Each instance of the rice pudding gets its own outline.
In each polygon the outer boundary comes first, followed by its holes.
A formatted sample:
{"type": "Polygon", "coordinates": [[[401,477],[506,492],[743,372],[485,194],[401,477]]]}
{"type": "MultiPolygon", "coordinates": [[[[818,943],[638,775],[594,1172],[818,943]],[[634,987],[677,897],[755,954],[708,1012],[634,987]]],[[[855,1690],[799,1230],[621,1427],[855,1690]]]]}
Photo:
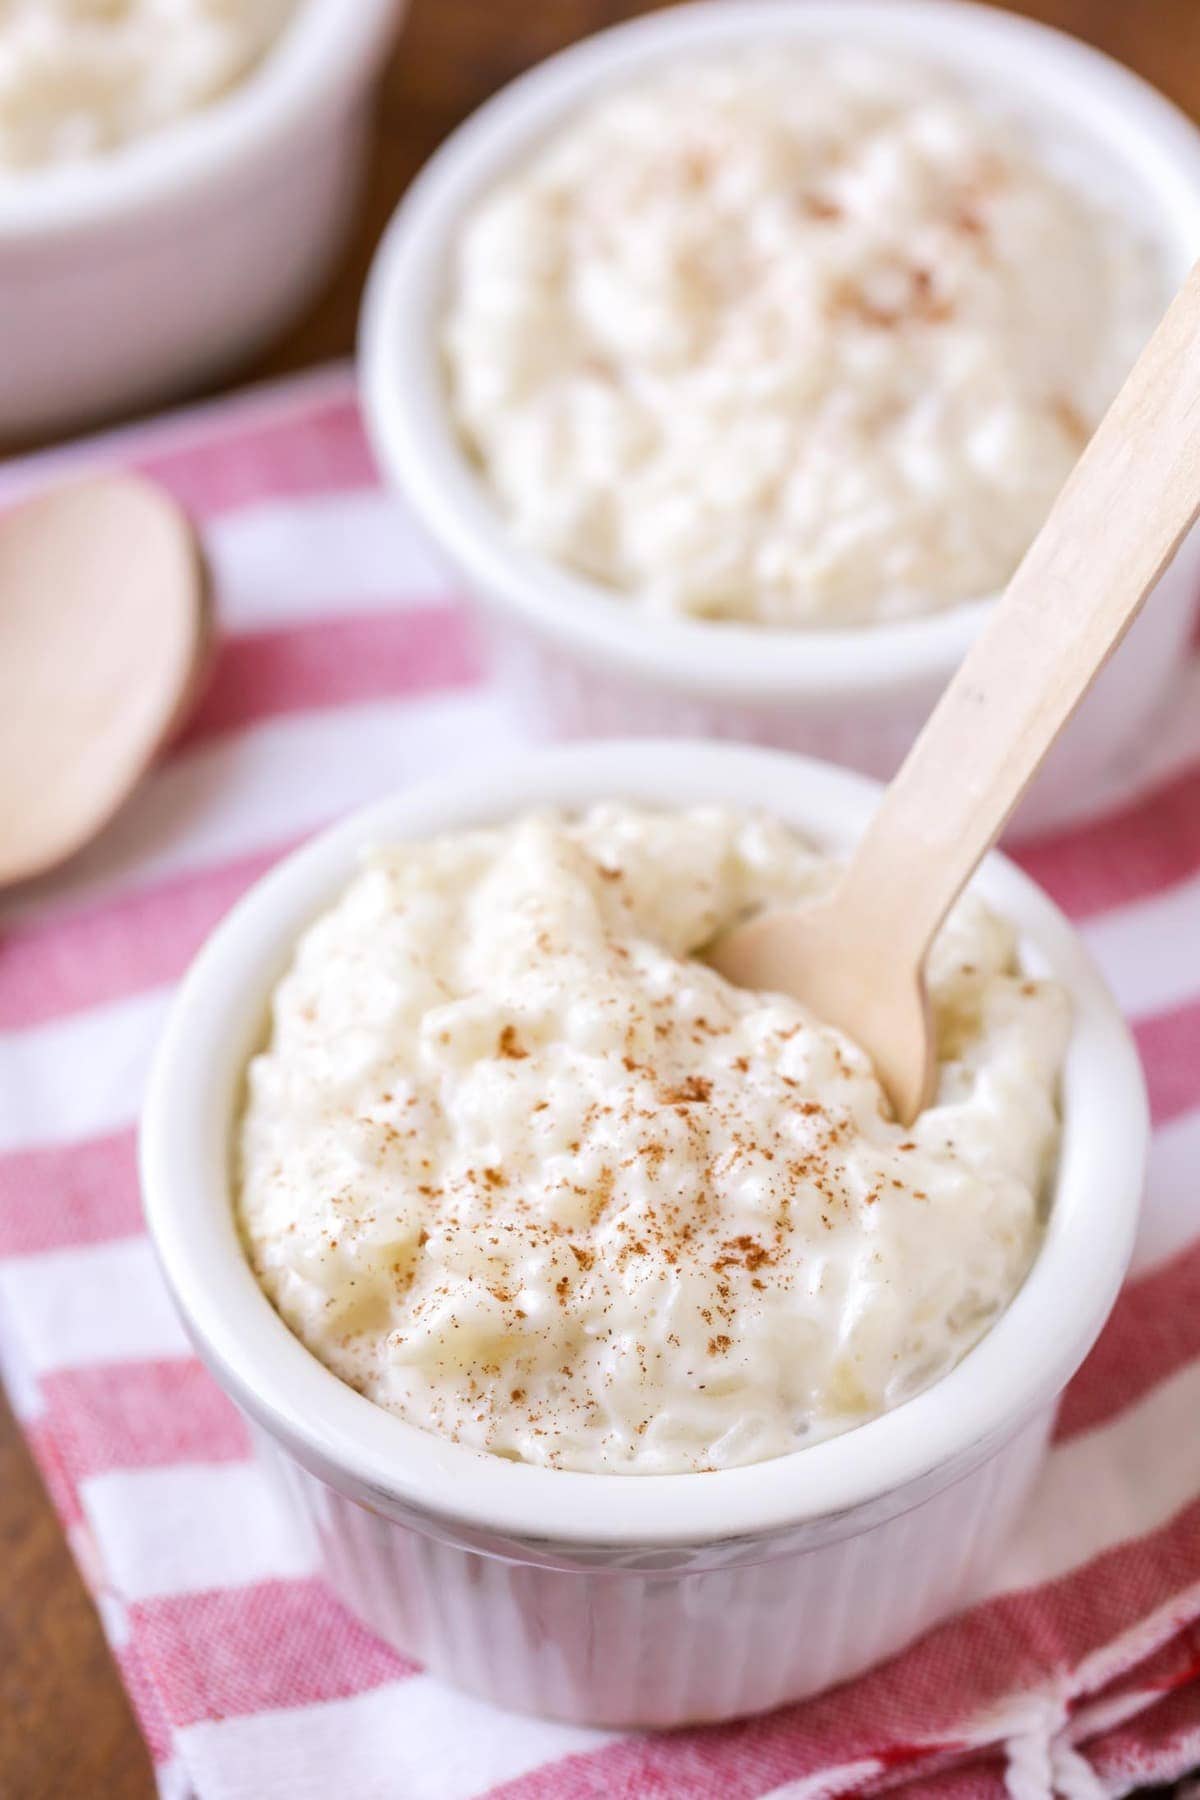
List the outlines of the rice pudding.
{"type": "Polygon", "coordinates": [[[783,43],[682,64],[597,98],[482,198],[464,224],[453,255],[442,347],[454,423],[519,543],[649,611],[778,627],[840,627],[907,618],[1001,589],[1167,300],[1159,258],[1118,206],[1080,189],[1061,154],[1020,119],[942,70],[878,50],[783,43]]]}
{"type": "Polygon", "coordinates": [[[1021,972],[1012,928],[970,895],[956,909],[936,943],[929,970],[941,1062],[936,1100],[907,1131],[895,1122],[865,1054],[789,998],[736,989],[699,959],[705,944],[748,912],[827,892],[837,864],[770,817],[712,808],[660,813],[607,803],[574,818],[548,813],[380,850],[303,938],[274,998],[266,1044],[250,1064],[236,1159],[239,1219],[255,1274],[292,1331],[339,1377],[410,1422],[483,1451],[556,1468],[632,1474],[711,1470],[778,1456],[877,1416],[946,1373],[1007,1304],[1036,1256],[1059,1137],[1058,1078],[1070,1026],[1065,993],[1021,972]]]}
{"type": "Polygon", "coordinates": [[[297,0],[121,0],[0,0],[0,180],[36,167],[90,158],[163,128],[230,92],[256,68],[296,9],[297,0]]]}

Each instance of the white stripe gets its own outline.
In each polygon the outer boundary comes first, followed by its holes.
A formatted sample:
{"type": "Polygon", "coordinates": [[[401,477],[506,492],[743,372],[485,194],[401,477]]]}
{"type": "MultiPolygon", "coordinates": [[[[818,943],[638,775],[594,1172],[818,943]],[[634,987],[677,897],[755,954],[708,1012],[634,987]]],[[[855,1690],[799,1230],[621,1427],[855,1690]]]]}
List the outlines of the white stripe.
{"type": "Polygon", "coordinates": [[[503,1712],[420,1675],[351,1698],[187,1727],[178,1734],[179,1749],[199,1793],[236,1800],[329,1800],[334,1789],[338,1800],[471,1800],[504,1783],[569,1755],[592,1751],[613,1740],[610,1734],[503,1712]]]}
{"type": "Polygon", "coordinates": [[[113,1589],[99,1584],[93,1591],[92,1598],[98,1612],[107,1642],[115,1651],[123,1651],[128,1646],[130,1638],[130,1625],[128,1611],[124,1601],[113,1589]]]}
{"type": "Polygon", "coordinates": [[[304,1533],[298,1531],[257,1466],[250,1461],[212,1465],[195,1463],[104,1473],[81,1481],[79,1495],[100,1552],[106,1578],[126,1604],[157,1597],[308,1575],[315,1572],[314,1551],[304,1533]]]}
{"type": "Polygon", "coordinates": [[[34,1377],[56,1370],[101,1362],[188,1356],[190,1347],[165,1288],[147,1238],[140,1236],[109,1243],[47,1252],[0,1262],[0,1308],[4,1312],[6,1334],[34,1377]]]}
{"type": "Polygon", "coordinates": [[[516,724],[502,701],[482,690],[401,703],[387,701],[271,720],[178,757],[152,774],[103,836],[59,875],[31,885],[20,900],[10,900],[0,916],[44,915],[96,901],[113,892],[246,855],[312,829],[349,809],[415,781],[518,743],[516,724]]]}
{"type": "Polygon", "coordinates": [[[1200,1238],[1200,1109],[1183,1114],[1157,1129],[1151,1141],[1145,1197],[1131,1272],[1138,1276],[1163,1263],[1200,1238]]]}
{"type": "Polygon", "coordinates": [[[153,989],[124,1000],[20,1030],[0,1034],[0,1153],[54,1143],[74,1142],[108,1133],[135,1120],[151,1058],[169,1006],[170,990],[153,989]]]}
{"type": "Polygon", "coordinates": [[[868,1780],[885,1773],[885,1765],[873,1757],[825,1770],[821,1772],[790,1781],[762,1796],[762,1800],[834,1800],[840,1795],[859,1791],[868,1780]]]}
{"type": "Polygon", "coordinates": [[[222,630],[235,632],[273,627],[352,612],[391,611],[447,595],[453,584],[395,497],[379,490],[338,492],[295,500],[274,500],[215,519],[204,535],[214,575],[222,630]]]}
{"type": "Polygon", "coordinates": [[[20,1423],[29,1431],[44,1412],[43,1399],[35,1377],[29,1365],[24,1344],[18,1344],[14,1324],[3,1302],[2,1276],[0,1279],[0,1384],[5,1389],[11,1409],[20,1423]]]}
{"type": "Polygon", "coordinates": [[[1181,1005],[1200,994],[1200,874],[1145,900],[1135,902],[1085,923],[1081,932],[1127,1015],[1138,1018],[1181,1005]]]}
{"type": "Polygon", "coordinates": [[[197,1800],[197,1793],[185,1764],[177,1756],[168,1761],[157,1765],[154,1770],[159,1800],[197,1800]]]}
{"type": "Polygon", "coordinates": [[[1200,1362],[1191,1364],[1157,1386],[1150,1395],[1108,1424],[1072,1438],[1051,1452],[1015,1541],[1010,1545],[985,1592],[993,1595],[1054,1580],[1121,1543],[1156,1530],[1200,1493],[1200,1362]]]}

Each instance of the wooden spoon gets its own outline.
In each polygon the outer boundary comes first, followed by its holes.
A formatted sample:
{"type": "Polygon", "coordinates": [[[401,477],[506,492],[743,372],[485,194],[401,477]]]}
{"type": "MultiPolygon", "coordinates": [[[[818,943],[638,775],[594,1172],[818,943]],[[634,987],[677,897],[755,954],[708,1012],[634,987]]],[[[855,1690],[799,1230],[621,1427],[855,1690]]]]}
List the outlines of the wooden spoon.
{"type": "Polygon", "coordinates": [[[1200,512],[1200,264],[1196,265],[1092,439],[992,615],[953,678],[886,794],[831,896],[800,913],[766,915],[735,929],[713,947],[712,964],[737,984],[790,994],[866,1049],[901,1122],[909,1124],[933,1095],[937,1051],[923,972],[928,947],[957,896],[999,834],[1050,749],[1200,512]]]}
{"type": "Polygon", "coordinates": [[[19,507],[0,520],[0,886],[43,872],[73,854],[110,819],[181,719],[202,676],[212,624],[202,555],[192,526],[170,497],[145,480],[113,475],[63,488],[19,507]]]}

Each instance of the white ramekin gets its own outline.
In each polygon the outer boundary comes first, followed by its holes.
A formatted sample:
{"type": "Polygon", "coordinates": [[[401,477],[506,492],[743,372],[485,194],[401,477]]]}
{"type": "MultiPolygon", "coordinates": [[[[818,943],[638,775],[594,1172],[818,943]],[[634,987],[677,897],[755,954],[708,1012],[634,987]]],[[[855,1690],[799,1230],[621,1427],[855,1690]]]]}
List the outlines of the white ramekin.
{"type": "Polygon", "coordinates": [[[564,747],[397,797],[351,818],[284,862],[233,911],[198,959],[179,994],[152,1074],[142,1126],[142,1173],[148,1222],[168,1281],[201,1357],[258,1428],[271,1467],[318,1543],[330,1581],[357,1613],[394,1644],[449,1679],[503,1704],[577,1721],[664,1726],[750,1713],[817,1690],[896,1650],[970,1595],[1013,1521],[1041,1461],[1057,1398],[1107,1316],[1130,1254],[1147,1144],[1147,1107],[1137,1056],[1110,996],[1069,924],[1026,877],[995,855],[979,875],[980,890],[1019,924],[1028,968],[1054,974],[1071,991],[1076,1021],[1064,1077],[1064,1142],[1045,1244],[1025,1284],[988,1336],[940,1383],[888,1415],[835,1439],[766,1463],[704,1475],[625,1477],[560,1472],[489,1457],[408,1426],[341,1383],[292,1336],[259,1289],[240,1248],[230,1199],[231,1136],[247,1058],[261,1038],[268,999],[301,929],[348,881],[365,846],[500,819],[531,806],[576,806],[605,796],[666,805],[713,800],[770,807],[821,842],[843,847],[861,831],[879,792],[869,780],[771,750],[670,740],[564,747]]]}
{"type": "Polygon", "coordinates": [[[405,0],[302,0],[297,15],[258,70],[227,97],[164,130],[100,157],[0,180],[0,436],[45,432],[141,406],[204,380],[246,355],[287,321],[324,277],[355,215],[369,118],[368,95],[403,14],[405,0]]]}
{"type": "MultiPolygon", "coordinates": [[[[912,621],[848,630],[783,631],[647,617],[617,597],[517,547],[458,442],[447,409],[437,340],[454,237],[473,200],[597,90],[681,57],[771,38],[803,43],[835,37],[901,46],[951,68],[1011,101],[1084,173],[1118,195],[1162,250],[1168,279],[1181,281],[1200,248],[1200,132],[1163,97],[1127,70],[1068,36],[988,7],[895,0],[755,0],[680,7],[598,35],[537,67],[486,104],[443,145],[406,197],[382,242],[368,288],[360,335],[362,396],[379,461],[481,606],[500,667],[527,723],[555,736],[646,732],[739,737],[818,754],[882,776],[892,773],[988,612],[985,598],[912,621]]],[[[1086,807],[1105,776],[1147,729],[1188,637],[1200,578],[1200,535],[1193,535],[1064,738],[1020,816],[1026,828],[1086,807]]]]}

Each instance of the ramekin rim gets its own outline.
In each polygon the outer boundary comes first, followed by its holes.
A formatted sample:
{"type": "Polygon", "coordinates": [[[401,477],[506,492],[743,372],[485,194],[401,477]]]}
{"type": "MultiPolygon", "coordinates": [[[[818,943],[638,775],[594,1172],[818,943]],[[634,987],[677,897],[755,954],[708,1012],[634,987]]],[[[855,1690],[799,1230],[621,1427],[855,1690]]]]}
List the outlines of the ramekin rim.
{"type": "Polygon", "coordinates": [[[962,49],[961,61],[1008,44],[1057,69],[1083,103],[1117,117],[1124,138],[1110,150],[1116,163],[1132,166],[1129,143],[1146,145],[1178,177],[1169,196],[1164,182],[1160,224],[1164,243],[1200,242],[1200,131],[1156,89],[1106,55],[1047,25],[960,0],[779,0],[698,0],[600,31],[532,68],[486,102],[437,150],[397,209],[375,255],[361,314],[359,364],[364,418],[381,466],[408,499],[433,540],[467,576],[479,600],[502,617],[515,618],[568,651],[635,679],[695,695],[763,704],[894,692],[948,677],[979,629],[995,596],[965,601],[921,617],[844,629],[787,629],[647,616],[598,586],[517,545],[453,435],[433,357],[421,350],[429,296],[444,276],[448,238],[467,201],[580,95],[675,48],[695,48],[768,29],[785,33],[866,31],[962,49]]]}
{"type": "Polygon", "coordinates": [[[26,171],[0,182],[0,251],[72,239],[137,217],[238,173],[287,135],[294,123],[315,108],[333,107],[383,53],[407,6],[407,0],[360,0],[348,9],[341,0],[302,0],[278,38],[242,83],[195,112],[95,158],[26,171]]]}
{"type": "Polygon", "coordinates": [[[168,1284],[203,1355],[235,1398],[292,1453],[383,1505],[413,1509],[436,1525],[498,1533],[516,1542],[648,1549],[756,1538],[866,1508],[958,1466],[1054,1400],[1090,1348],[1113,1302],[1131,1252],[1149,1132],[1145,1089],[1136,1050],[1106,986],[1072,927],[1031,880],[997,854],[981,870],[980,888],[1020,924],[1028,954],[1068,983],[1076,1008],[1076,1025],[1064,1078],[1066,1124],[1055,1195],[1043,1247],[1023,1287],[987,1335],[946,1377],[904,1405],[843,1435],[763,1463],[713,1473],[649,1476],[575,1473],[517,1464],[446,1442],[384,1411],[343,1384],[290,1333],[256,1284],[234,1229],[227,1152],[235,1096],[273,984],[302,926],[344,883],[366,843],[504,816],[537,804],[582,805],[605,794],[672,806],[706,798],[761,805],[775,791],[772,809],[826,842],[845,841],[861,828],[879,793],[877,783],[788,753],[727,744],[631,740],[569,747],[421,786],[355,813],[286,859],[239,903],[202,951],[176,998],[150,1077],[141,1130],[141,1163],[146,1217],[168,1284]]]}

